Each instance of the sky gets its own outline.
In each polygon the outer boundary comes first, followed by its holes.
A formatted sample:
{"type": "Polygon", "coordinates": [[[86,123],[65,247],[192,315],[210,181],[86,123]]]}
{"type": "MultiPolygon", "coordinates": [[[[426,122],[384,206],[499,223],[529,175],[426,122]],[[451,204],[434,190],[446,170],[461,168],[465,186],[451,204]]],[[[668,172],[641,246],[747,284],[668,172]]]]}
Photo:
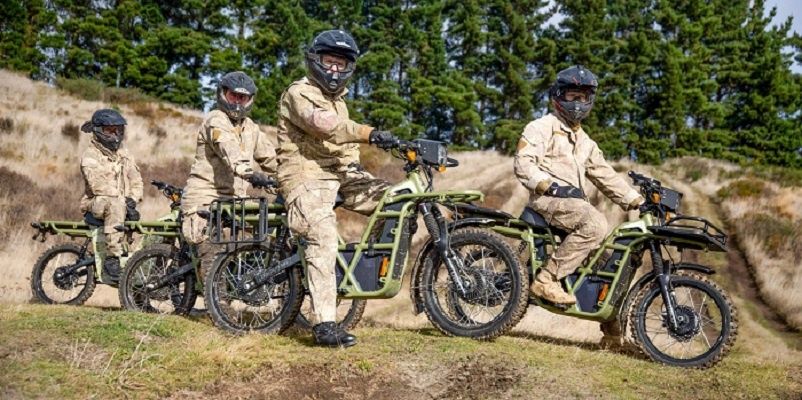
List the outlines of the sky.
{"type": "Polygon", "coordinates": [[[802,34],[802,13],[799,8],[802,8],[802,0],[767,0],[765,9],[768,11],[773,7],[777,7],[777,14],[774,21],[777,24],[784,22],[788,16],[793,16],[792,30],[798,33],[802,34]]]}
{"type": "MultiPolygon", "coordinates": [[[[788,16],[793,16],[792,27],[792,31],[802,35],[802,8],[802,0],[767,0],[765,8],[767,12],[773,7],[777,7],[777,14],[775,17],[773,22],[778,25],[785,22],[788,16]]],[[[802,73],[802,65],[797,63],[791,66],[791,70],[796,73],[802,73]]]]}

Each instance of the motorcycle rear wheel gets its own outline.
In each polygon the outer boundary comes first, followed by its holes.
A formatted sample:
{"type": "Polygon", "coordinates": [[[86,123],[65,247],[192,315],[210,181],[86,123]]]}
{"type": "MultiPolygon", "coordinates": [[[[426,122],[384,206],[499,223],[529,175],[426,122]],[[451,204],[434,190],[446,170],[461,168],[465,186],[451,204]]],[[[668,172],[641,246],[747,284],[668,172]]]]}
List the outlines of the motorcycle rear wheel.
{"type": "Polygon", "coordinates": [[[287,269],[275,279],[275,283],[267,283],[258,288],[244,290],[245,285],[260,275],[269,272],[265,262],[269,259],[270,250],[266,244],[251,244],[238,247],[233,251],[219,255],[206,275],[204,289],[204,299],[210,316],[215,326],[229,333],[238,334],[257,332],[271,334],[283,332],[293,324],[303,301],[303,291],[300,268],[294,266],[287,269]]]}
{"type": "Polygon", "coordinates": [[[195,290],[196,274],[192,271],[176,279],[165,287],[151,292],[146,290],[145,285],[157,282],[163,277],[180,267],[180,262],[176,262],[174,253],[176,249],[171,245],[165,244],[155,244],[137,251],[127,262],[120,281],[119,290],[119,296],[120,304],[127,310],[153,313],[187,315],[192,308],[197,298],[197,294],[195,290]]]}
{"type": "Polygon", "coordinates": [[[82,305],[92,294],[96,285],[94,274],[94,263],[87,266],[83,266],[68,274],[56,275],[60,272],[65,272],[71,266],[83,261],[80,257],[81,248],[74,244],[60,244],[47,249],[39,258],[34,265],[31,277],[31,286],[34,297],[42,303],[53,304],[82,305]]]}

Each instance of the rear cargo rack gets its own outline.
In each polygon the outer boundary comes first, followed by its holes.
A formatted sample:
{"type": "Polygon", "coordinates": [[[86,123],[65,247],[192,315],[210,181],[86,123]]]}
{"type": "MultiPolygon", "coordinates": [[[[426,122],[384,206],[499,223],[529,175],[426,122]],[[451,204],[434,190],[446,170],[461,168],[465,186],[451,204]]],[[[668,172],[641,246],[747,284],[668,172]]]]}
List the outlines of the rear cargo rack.
{"type": "Polygon", "coordinates": [[[268,207],[269,203],[265,197],[247,197],[245,198],[219,199],[214,201],[210,204],[209,227],[209,236],[212,244],[237,244],[260,243],[266,239],[268,231],[268,207]]]}

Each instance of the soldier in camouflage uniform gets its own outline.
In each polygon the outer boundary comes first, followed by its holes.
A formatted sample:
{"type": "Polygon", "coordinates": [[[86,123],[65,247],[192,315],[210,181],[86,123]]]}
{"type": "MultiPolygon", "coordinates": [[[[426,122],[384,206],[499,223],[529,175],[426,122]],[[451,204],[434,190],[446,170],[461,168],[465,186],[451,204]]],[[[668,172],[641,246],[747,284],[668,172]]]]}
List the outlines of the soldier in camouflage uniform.
{"type": "Polygon", "coordinates": [[[211,111],[201,125],[197,135],[195,159],[182,196],[181,209],[183,213],[182,231],[187,241],[197,246],[201,264],[199,271],[202,279],[214,252],[205,235],[207,221],[199,216],[198,211],[206,210],[213,200],[221,198],[244,197],[249,183],[255,186],[267,186],[271,181],[265,174],[253,171],[251,163],[254,159],[265,172],[274,173],[275,148],[265,133],[247,116],[251,109],[257,89],[252,79],[242,72],[237,71],[224,75],[218,85],[216,109],[211,111]]]}
{"type": "Polygon", "coordinates": [[[85,185],[85,193],[80,202],[81,212],[103,220],[103,230],[107,245],[107,257],[103,267],[104,280],[115,282],[119,279],[120,267],[119,257],[122,256],[124,235],[113,227],[124,224],[125,220],[139,219],[136,209],[137,202],[141,202],[143,194],[143,184],[139,170],[132,156],[124,149],[120,148],[124,138],[126,121],[116,110],[102,109],[94,113],[91,120],[81,126],[82,131],[94,134],[91,143],[81,157],[81,170],[85,185]]]}
{"type": "Polygon", "coordinates": [[[333,208],[338,191],[343,198],[343,208],[370,215],[388,185],[361,169],[358,143],[372,143],[384,148],[397,140],[392,134],[352,121],[343,98],[347,92],[346,86],[354,71],[358,54],[357,45],[349,34],[339,29],[320,33],[313,41],[306,55],[308,72],[306,77],[291,84],[281,97],[278,130],[279,147],[277,152],[279,186],[288,208],[288,220],[291,230],[306,241],[307,276],[312,303],[315,343],[330,346],[350,346],[356,343],[356,338],[335,325],[336,295],[335,263],[337,251],[337,224],[333,208]]]}
{"type": "MultiPolygon", "coordinates": [[[[514,164],[516,176],[530,192],[530,206],[545,217],[548,223],[569,233],[547,262],[530,287],[530,291],[533,295],[558,304],[573,304],[577,300],[565,291],[559,281],[575,270],[590,253],[599,246],[608,232],[607,219],[587,201],[584,191],[590,182],[609,198],[626,210],[637,208],[644,200],[605,160],[600,149],[581,127],[581,121],[588,116],[593,105],[598,84],[595,74],[581,66],[574,66],[559,72],[556,81],[550,89],[550,97],[554,112],[527,124],[519,142],[514,164]]],[[[604,334],[614,333],[603,329],[604,334]]]]}

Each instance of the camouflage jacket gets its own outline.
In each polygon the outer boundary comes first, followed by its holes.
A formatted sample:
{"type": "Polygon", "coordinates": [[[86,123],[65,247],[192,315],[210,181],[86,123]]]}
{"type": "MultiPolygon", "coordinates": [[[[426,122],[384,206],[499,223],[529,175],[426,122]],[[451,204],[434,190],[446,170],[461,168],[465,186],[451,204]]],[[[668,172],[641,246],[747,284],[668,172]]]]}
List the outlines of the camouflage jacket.
{"type": "Polygon", "coordinates": [[[93,198],[97,196],[124,197],[130,197],[139,203],[142,199],[143,193],[143,184],[139,169],[132,156],[128,154],[127,149],[120,149],[116,152],[112,152],[93,139],[90,146],[84,152],[81,159],[81,171],[85,184],[85,193],[81,200],[81,211],[86,213],[93,198]]]}
{"type": "Polygon", "coordinates": [[[253,173],[252,160],[255,160],[263,171],[270,175],[275,175],[275,140],[271,141],[270,132],[264,132],[250,118],[245,118],[240,125],[234,125],[225,113],[219,110],[212,110],[200,127],[197,135],[195,157],[182,199],[182,211],[191,213],[203,208],[219,197],[241,197],[246,195],[247,188],[251,185],[243,179],[253,173]]]}
{"type": "Polygon", "coordinates": [[[600,148],[580,127],[575,131],[571,129],[552,113],[528,123],[519,142],[514,164],[515,175],[532,192],[532,200],[538,197],[554,182],[560,185],[571,185],[587,192],[588,180],[613,201],[625,209],[634,202],[643,200],[637,191],[630,187],[626,182],[606,161],[600,148]]]}
{"type": "Polygon", "coordinates": [[[359,162],[359,152],[358,143],[368,141],[368,137],[373,128],[350,120],[348,110],[343,98],[345,92],[334,98],[328,97],[316,86],[307,79],[303,78],[293,83],[282,95],[279,106],[278,141],[277,157],[278,161],[278,177],[281,190],[288,202],[292,200],[289,195],[301,182],[306,182],[307,187],[317,180],[337,180],[337,172],[344,172],[350,163],[359,162]]]}

